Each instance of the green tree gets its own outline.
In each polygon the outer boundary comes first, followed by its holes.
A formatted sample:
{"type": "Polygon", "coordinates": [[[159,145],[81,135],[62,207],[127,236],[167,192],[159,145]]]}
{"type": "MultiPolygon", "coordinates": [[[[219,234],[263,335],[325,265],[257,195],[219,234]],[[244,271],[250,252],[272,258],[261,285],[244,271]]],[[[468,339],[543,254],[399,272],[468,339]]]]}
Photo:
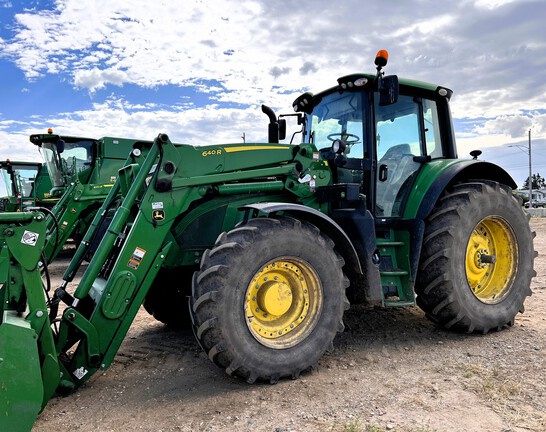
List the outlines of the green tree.
{"type": "MultiPolygon", "coordinates": [[[[545,187],[546,185],[546,179],[543,177],[538,173],[536,174],[532,174],[532,189],[541,189],[545,187]]],[[[523,184],[522,189],[529,189],[529,179],[527,178],[523,184]]]]}

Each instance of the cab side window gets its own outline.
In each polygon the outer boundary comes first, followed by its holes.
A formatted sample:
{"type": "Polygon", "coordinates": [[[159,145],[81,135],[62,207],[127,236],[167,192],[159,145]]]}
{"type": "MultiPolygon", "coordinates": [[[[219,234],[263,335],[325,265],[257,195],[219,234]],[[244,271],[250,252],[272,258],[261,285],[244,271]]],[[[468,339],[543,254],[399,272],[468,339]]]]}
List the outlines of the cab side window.
{"type": "Polygon", "coordinates": [[[396,104],[385,106],[375,103],[375,120],[377,151],[376,204],[375,213],[377,217],[394,217],[401,216],[403,211],[402,207],[409,192],[414,179],[421,165],[417,158],[427,154],[433,157],[442,157],[442,149],[440,143],[438,124],[438,116],[435,102],[401,94],[396,104]]]}

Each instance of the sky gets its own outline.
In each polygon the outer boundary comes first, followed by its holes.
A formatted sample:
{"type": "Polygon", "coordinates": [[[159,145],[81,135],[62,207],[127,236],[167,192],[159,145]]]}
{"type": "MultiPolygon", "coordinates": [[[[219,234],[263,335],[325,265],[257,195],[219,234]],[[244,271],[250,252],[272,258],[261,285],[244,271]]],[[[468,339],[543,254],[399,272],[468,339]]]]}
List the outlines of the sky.
{"type": "Polygon", "coordinates": [[[259,109],[264,103],[279,113],[292,113],[292,101],[303,91],[317,92],[335,85],[338,77],[356,72],[375,72],[374,59],[379,48],[390,51],[386,73],[447,86],[454,91],[451,105],[460,157],[467,157],[472,149],[482,149],[482,159],[499,164],[509,172],[520,186],[528,175],[530,129],[533,172],[546,176],[546,0],[335,0],[268,1],[264,0],[0,0],[0,159],[42,160],[37,150],[27,139],[31,133],[45,133],[50,126],[58,134],[93,137],[113,136],[151,140],[160,133],[167,133],[173,141],[195,145],[242,142],[267,141],[267,118],[259,109]]]}

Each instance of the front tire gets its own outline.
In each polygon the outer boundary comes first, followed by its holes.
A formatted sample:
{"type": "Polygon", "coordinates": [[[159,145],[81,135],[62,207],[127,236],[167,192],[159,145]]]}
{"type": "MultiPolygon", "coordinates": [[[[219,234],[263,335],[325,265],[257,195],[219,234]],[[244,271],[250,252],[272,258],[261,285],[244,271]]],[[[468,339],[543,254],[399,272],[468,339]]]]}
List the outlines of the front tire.
{"type": "Polygon", "coordinates": [[[534,254],[533,245],[533,236],[526,216],[509,188],[492,181],[458,184],[451,190],[444,193],[427,219],[416,287],[417,303],[429,318],[443,327],[459,331],[486,333],[513,324],[516,314],[524,310],[523,304],[527,296],[531,295],[531,278],[537,274],[533,269],[534,254]]]}
{"type": "Polygon", "coordinates": [[[283,216],[279,219],[267,218],[254,219],[220,236],[212,249],[205,252],[201,264],[201,270],[194,275],[192,299],[192,318],[197,339],[211,360],[229,374],[239,376],[252,383],[257,380],[275,382],[284,377],[296,378],[303,371],[316,365],[325,351],[333,349],[333,340],[338,331],[343,331],[342,314],[349,305],[344,292],[349,283],[342,270],[345,261],[334,251],[332,241],[320,233],[316,226],[283,216]]]}

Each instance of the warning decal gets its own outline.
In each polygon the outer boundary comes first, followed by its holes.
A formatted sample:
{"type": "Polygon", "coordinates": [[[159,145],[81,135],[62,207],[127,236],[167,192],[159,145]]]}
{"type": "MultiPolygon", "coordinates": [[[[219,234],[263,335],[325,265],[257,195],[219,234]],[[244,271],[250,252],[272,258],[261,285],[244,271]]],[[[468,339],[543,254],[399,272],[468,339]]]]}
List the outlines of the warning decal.
{"type": "Polygon", "coordinates": [[[28,231],[25,230],[21,239],[21,243],[27,245],[31,246],[35,246],[38,240],[39,236],[39,234],[34,232],[28,231]]]}
{"type": "Polygon", "coordinates": [[[138,247],[136,247],[127,265],[131,268],[135,270],[137,269],[146,252],[145,250],[138,247]]]}
{"type": "Polygon", "coordinates": [[[88,372],[88,370],[86,370],[83,366],[73,371],[73,375],[77,378],[81,380],[88,372]]]}

